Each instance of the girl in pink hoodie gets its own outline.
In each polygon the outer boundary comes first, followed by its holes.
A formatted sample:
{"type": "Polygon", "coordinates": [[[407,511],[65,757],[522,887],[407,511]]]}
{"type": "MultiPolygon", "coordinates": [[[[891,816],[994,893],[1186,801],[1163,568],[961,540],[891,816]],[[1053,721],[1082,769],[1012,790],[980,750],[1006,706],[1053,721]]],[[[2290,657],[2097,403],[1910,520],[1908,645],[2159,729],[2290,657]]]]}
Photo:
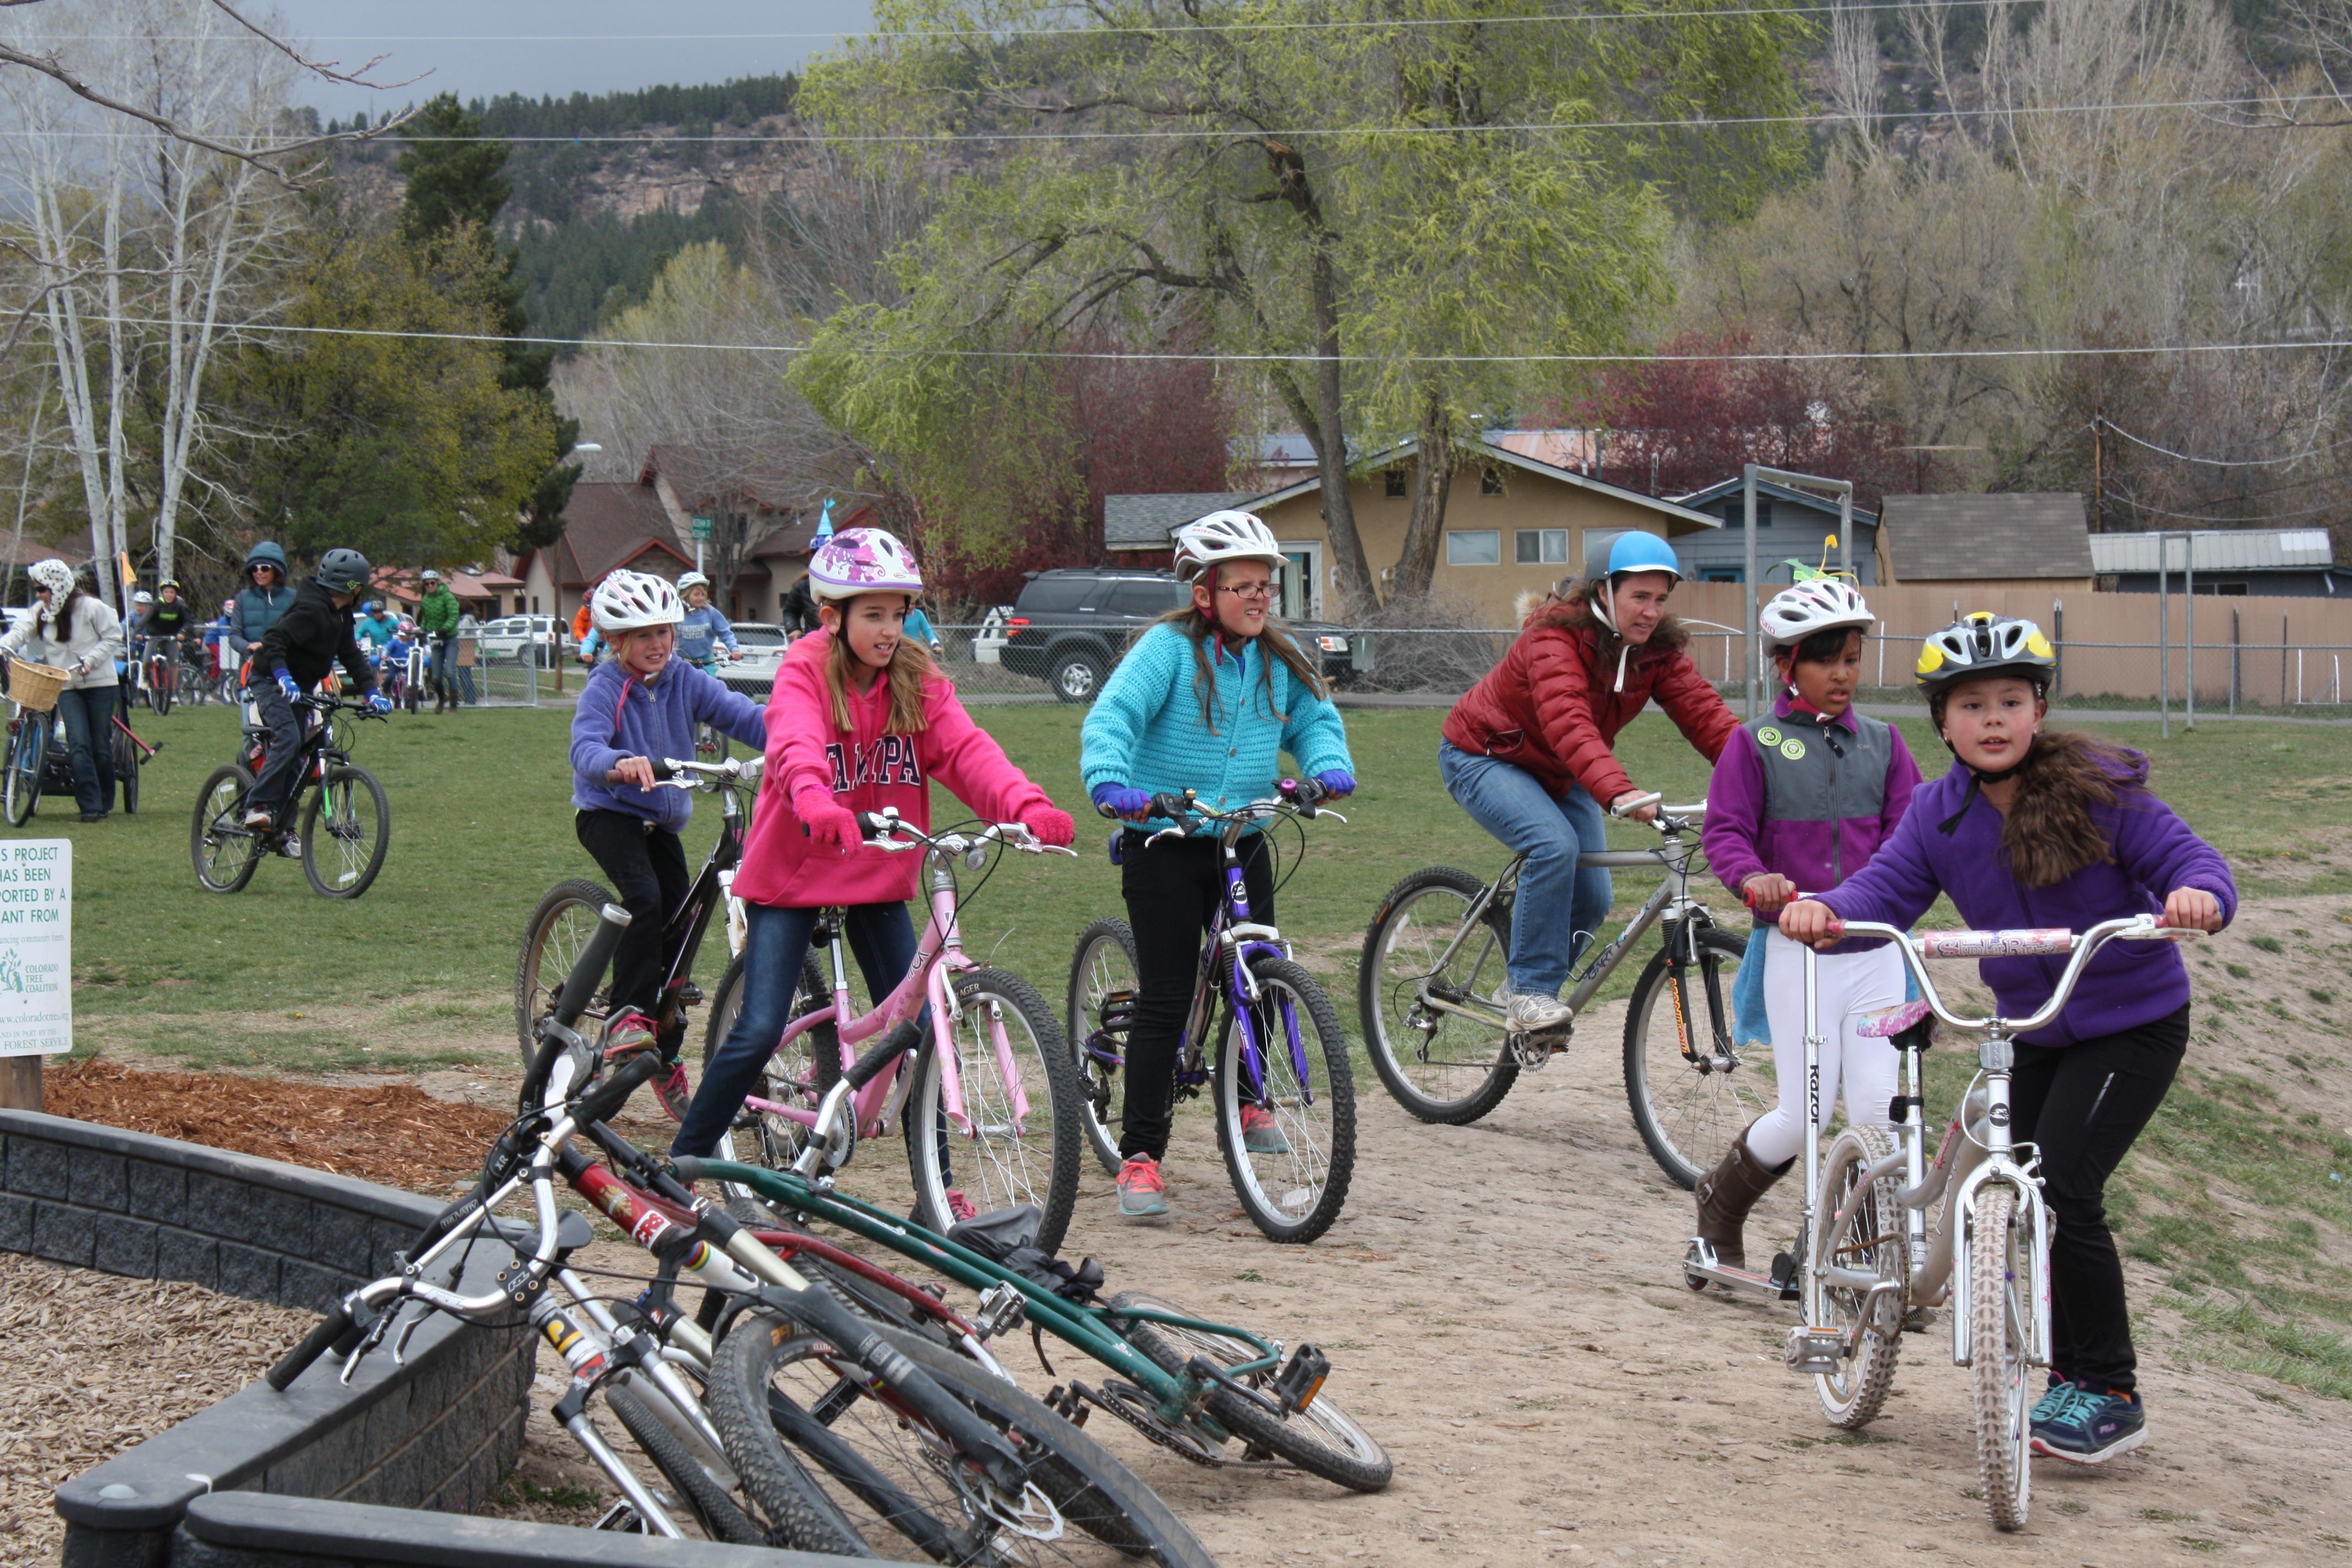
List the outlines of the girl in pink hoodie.
{"type": "Polygon", "coordinates": [[[766,781],[732,889],[747,905],[742,1009],[708,1068],[671,1148],[675,1155],[709,1156],[780,1044],[819,911],[845,906],[845,934],[873,998],[886,997],[903,979],[918,946],[907,902],[916,895],[921,856],[889,853],[863,840],[856,814],[895,807],[903,821],[929,829],[929,783],[934,776],[978,814],[994,821],[1020,821],[1045,844],[1066,847],[1074,837],[1073,821],[1011,763],[994,739],[977,727],[919,643],[902,637],[908,607],[923,584],[911,554],[887,531],[859,528],[837,532],[812,558],[809,579],[824,629],[795,641],[779,670],[767,712],[766,781]]]}

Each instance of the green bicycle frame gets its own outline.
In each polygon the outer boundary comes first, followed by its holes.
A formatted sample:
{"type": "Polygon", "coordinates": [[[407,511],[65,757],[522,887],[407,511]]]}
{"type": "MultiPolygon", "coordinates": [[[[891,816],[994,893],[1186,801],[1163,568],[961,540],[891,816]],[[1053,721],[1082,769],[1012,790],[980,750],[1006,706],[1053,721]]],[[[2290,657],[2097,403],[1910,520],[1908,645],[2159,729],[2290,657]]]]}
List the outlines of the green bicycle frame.
{"type": "Polygon", "coordinates": [[[1258,1357],[1225,1369],[1228,1377],[1238,1378],[1275,1370],[1281,1357],[1276,1345],[1248,1330],[1147,1307],[1122,1310],[1078,1305],[918,1223],[810,1182],[795,1173],[713,1159],[679,1163],[681,1176],[688,1173],[745,1187],[787,1208],[828,1221],[978,1290],[1003,1284],[1022,1292],[1030,1320],[1158,1397],[1161,1417],[1174,1424],[1197,1420],[1223,1438],[1227,1435],[1197,1408],[1209,1385],[1197,1377],[1170,1373],[1129,1345],[1108,1321],[1148,1321],[1237,1340],[1258,1351],[1258,1357]]]}

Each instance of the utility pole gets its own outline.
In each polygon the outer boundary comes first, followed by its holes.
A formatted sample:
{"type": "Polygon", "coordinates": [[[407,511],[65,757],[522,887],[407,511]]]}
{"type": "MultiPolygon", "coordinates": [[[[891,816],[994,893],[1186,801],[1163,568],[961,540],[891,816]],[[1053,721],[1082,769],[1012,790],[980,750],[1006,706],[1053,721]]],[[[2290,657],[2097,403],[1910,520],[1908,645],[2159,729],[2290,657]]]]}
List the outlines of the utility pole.
{"type": "Polygon", "coordinates": [[[2104,415],[2102,410],[2095,412],[2092,428],[2094,442],[2094,488],[2091,531],[2096,533],[2104,532],[2104,450],[2103,435],[2104,415]]]}

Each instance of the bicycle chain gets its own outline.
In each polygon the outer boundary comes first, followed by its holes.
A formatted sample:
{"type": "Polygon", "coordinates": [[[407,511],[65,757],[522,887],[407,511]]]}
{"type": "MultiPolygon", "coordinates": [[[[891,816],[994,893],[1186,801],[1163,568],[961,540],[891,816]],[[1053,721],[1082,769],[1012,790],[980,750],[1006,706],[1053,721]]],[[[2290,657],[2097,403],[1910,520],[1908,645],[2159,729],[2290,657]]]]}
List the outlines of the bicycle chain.
{"type": "Polygon", "coordinates": [[[1068,1418],[1072,1409],[1083,1403],[1098,1406],[1138,1431],[1147,1440],[1203,1468],[1233,1468],[1266,1470],[1281,1470],[1296,1468],[1285,1461],[1229,1457],[1206,1446],[1199,1437],[1167,1422],[1149,1402],[1150,1394],[1123,1382],[1109,1380],[1099,1392],[1074,1379],[1057,1403],[1050,1394],[1046,1403],[1068,1418]]]}

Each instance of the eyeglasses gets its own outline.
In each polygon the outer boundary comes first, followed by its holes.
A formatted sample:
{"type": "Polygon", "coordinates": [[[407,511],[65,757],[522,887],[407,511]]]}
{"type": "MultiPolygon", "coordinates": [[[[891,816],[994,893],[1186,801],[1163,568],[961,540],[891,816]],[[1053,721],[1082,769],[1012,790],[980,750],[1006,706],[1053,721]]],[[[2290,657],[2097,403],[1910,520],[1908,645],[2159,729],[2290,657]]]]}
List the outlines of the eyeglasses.
{"type": "Polygon", "coordinates": [[[1270,599],[1275,592],[1275,585],[1269,582],[1247,584],[1221,585],[1217,591],[1245,599],[1270,599]]]}

